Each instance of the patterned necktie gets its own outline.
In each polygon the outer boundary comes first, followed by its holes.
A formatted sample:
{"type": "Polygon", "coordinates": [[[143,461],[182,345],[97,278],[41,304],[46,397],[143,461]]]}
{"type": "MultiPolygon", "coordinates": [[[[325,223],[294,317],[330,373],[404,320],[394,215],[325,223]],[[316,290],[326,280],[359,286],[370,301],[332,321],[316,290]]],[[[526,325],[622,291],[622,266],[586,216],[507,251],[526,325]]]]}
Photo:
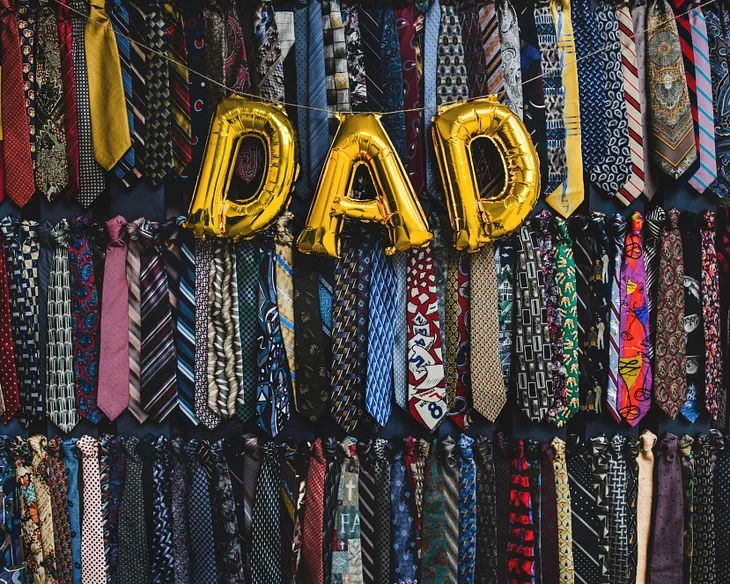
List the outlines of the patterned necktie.
{"type": "Polygon", "coordinates": [[[118,546],[118,571],[121,584],[143,584],[149,581],[150,567],[147,543],[148,539],[145,518],[143,471],[143,461],[138,451],[139,438],[133,436],[125,438],[124,443],[126,470],[119,511],[118,546]]]}
{"type": "Polygon", "coordinates": [[[388,538],[393,547],[389,551],[388,565],[391,569],[385,574],[388,582],[416,580],[419,566],[418,556],[419,536],[419,528],[427,518],[424,514],[419,520],[417,507],[414,475],[408,468],[409,459],[417,442],[409,436],[404,446],[393,441],[390,445],[390,465],[388,472],[390,481],[389,496],[393,504],[388,518],[389,528],[388,538]]]}
{"type": "Polygon", "coordinates": [[[491,448],[491,440],[481,436],[476,439],[474,450],[474,455],[476,466],[476,505],[477,512],[475,581],[479,584],[489,584],[497,582],[498,556],[498,548],[500,544],[497,535],[496,512],[497,501],[496,494],[495,468],[491,448]]]}
{"type": "Polygon", "coordinates": [[[654,0],[648,7],[646,21],[646,47],[648,67],[647,77],[648,81],[649,106],[651,110],[652,152],[654,162],[662,171],[675,179],[679,178],[694,164],[698,157],[695,140],[690,102],[677,25],[667,0],[654,0]],[[671,72],[671,79],[660,76],[660,71],[671,72]],[[672,99],[668,100],[665,96],[672,94],[672,99]]]}
{"type": "Polygon", "coordinates": [[[99,346],[99,305],[89,243],[87,236],[89,221],[86,217],[78,216],[70,221],[69,252],[72,301],[71,305],[73,327],[72,336],[74,359],[74,376],[76,395],[76,405],[80,415],[93,423],[98,423],[101,419],[101,414],[97,404],[97,393],[99,346]]]}
{"type": "Polygon", "coordinates": [[[85,434],[77,443],[77,447],[81,454],[82,460],[83,494],[82,543],[82,573],[83,581],[95,584],[106,584],[104,547],[101,508],[101,496],[97,439],[85,434]]]}
{"type": "Polygon", "coordinates": [[[643,254],[641,230],[643,225],[643,218],[640,213],[634,212],[631,218],[631,225],[626,237],[624,248],[624,255],[621,267],[621,281],[620,285],[621,299],[620,337],[618,367],[618,414],[631,425],[635,426],[647,412],[651,403],[652,375],[648,347],[651,342],[649,335],[645,264],[643,254]]]}
{"type": "Polygon", "coordinates": [[[700,584],[708,584],[715,581],[715,547],[714,543],[715,531],[715,477],[716,455],[718,447],[722,442],[722,435],[716,430],[712,430],[710,437],[702,433],[697,436],[694,446],[695,478],[692,563],[691,581],[700,584]]]}
{"type": "Polygon", "coordinates": [[[274,260],[275,264],[275,279],[277,294],[277,301],[282,337],[291,379],[292,389],[296,393],[295,342],[294,311],[293,266],[292,237],[290,224],[293,218],[292,213],[285,213],[279,218],[276,226],[274,242],[275,252],[274,260]]]}
{"type": "Polygon", "coordinates": [[[341,470],[339,480],[332,559],[331,566],[325,565],[324,570],[331,569],[332,582],[337,582],[343,580],[361,581],[363,576],[362,555],[360,525],[360,513],[358,501],[358,484],[359,462],[356,450],[356,442],[354,438],[346,437],[339,446],[343,453],[341,470]]]}
{"type": "Polygon", "coordinates": [[[386,584],[390,582],[391,552],[391,518],[393,511],[391,496],[391,470],[386,451],[389,442],[384,439],[376,438],[374,445],[374,473],[375,521],[374,525],[375,547],[375,576],[373,580],[375,584],[386,584]]]}
{"type": "Polygon", "coordinates": [[[470,261],[469,254],[450,250],[447,277],[445,331],[447,339],[445,354],[445,362],[447,374],[447,387],[449,391],[449,418],[463,429],[471,425],[471,413],[470,352],[469,324],[470,320],[470,261]]]}
{"type": "Polygon", "coordinates": [[[617,434],[611,439],[608,454],[608,488],[610,512],[609,517],[610,549],[609,556],[609,574],[612,582],[622,582],[627,577],[628,565],[627,498],[627,462],[624,457],[625,437],[617,434]]]}
{"type": "Polygon", "coordinates": [[[267,0],[263,0],[258,5],[253,13],[254,37],[256,44],[256,56],[258,83],[258,92],[266,101],[278,102],[285,99],[284,90],[284,75],[281,49],[273,4],[267,0]]]}
{"type": "Polygon", "coordinates": [[[476,475],[476,467],[473,452],[474,439],[462,434],[458,442],[460,455],[459,460],[460,479],[459,488],[459,573],[458,581],[466,584],[475,582],[476,538],[477,534],[476,475]]]}
{"type": "MultiPolygon", "coordinates": [[[[255,389],[258,371],[256,358],[257,354],[258,319],[256,305],[248,300],[257,294],[260,251],[257,242],[240,241],[236,245],[236,273],[238,293],[238,306],[241,350],[243,371],[240,401],[242,405],[238,409],[237,415],[244,421],[253,415],[256,398],[255,389]]],[[[302,385],[301,380],[297,391],[301,391],[302,385]]],[[[295,307],[298,311],[299,304],[298,298],[295,307]]],[[[299,288],[295,286],[295,294],[299,288]]]]}
{"type": "Polygon", "coordinates": [[[141,259],[142,243],[139,228],[144,219],[140,218],[132,222],[127,223],[126,228],[129,240],[127,245],[126,268],[128,291],[128,324],[129,380],[129,410],[141,424],[150,416],[142,409],[141,388],[141,348],[142,338],[141,315],[141,259]]]}
{"type": "Polygon", "coordinates": [[[195,379],[195,253],[193,237],[187,232],[181,229],[178,234],[180,249],[179,278],[179,290],[177,298],[177,319],[174,324],[176,332],[175,345],[177,360],[177,374],[179,409],[194,425],[198,425],[199,421],[195,415],[194,407],[195,379]]]}
{"type": "MultiPolygon", "coordinates": [[[[621,306],[621,271],[625,234],[627,227],[626,221],[622,215],[616,214],[607,226],[610,240],[611,260],[610,274],[611,282],[609,328],[609,356],[608,379],[606,398],[606,404],[612,416],[618,421],[620,418],[618,400],[618,389],[620,381],[618,367],[619,358],[621,306]]],[[[601,402],[597,396],[596,403],[601,402]]]]}
{"type": "Polygon", "coordinates": [[[256,488],[256,495],[252,518],[251,547],[251,572],[253,584],[262,584],[281,581],[280,562],[281,558],[280,527],[278,521],[280,510],[280,465],[277,445],[272,442],[267,442],[262,446],[263,456],[261,470],[256,488]]]}
{"type": "Polygon", "coordinates": [[[515,444],[511,464],[511,475],[509,505],[509,534],[507,546],[508,570],[508,580],[518,582],[535,582],[535,526],[532,505],[530,473],[525,455],[525,443],[519,439],[515,444]]]}
{"type": "Polygon", "coordinates": [[[190,546],[190,537],[187,530],[188,515],[187,498],[189,487],[185,474],[185,463],[182,438],[178,437],[171,440],[170,444],[171,450],[171,510],[173,526],[173,552],[174,558],[175,580],[182,582],[189,581],[191,551],[190,546]]]}
{"type": "Polygon", "coordinates": [[[628,128],[628,144],[631,160],[631,173],[627,182],[623,184],[615,195],[617,199],[627,206],[644,192],[645,188],[644,167],[645,168],[642,120],[642,109],[635,40],[635,31],[631,12],[627,3],[617,7],[617,11],[621,53],[623,84],[623,92],[628,128]]]}
{"type": "Polygon", "coordinates": [[[39,435],[28,437],[27,446],[30,450],[33,474],[33,485],[36,495],[38,517],[44,560],[44,567],[48,574],[56,574],[56,559],[54,529],[51,495],[48,482],[47,437],[39,435]]]}
{"type": "Polygon", "coordinates": [[[596,494],[593,487],[592,472],[589,454],[584,444],[579,441],[578,436],[570,435],[568,444],[567,469],[571,504],[573,545],[572,550],[576,581],[598,582],[598,526],[596,512],[596,494]]]}
{"type": "Polygon", "coordinates": [[[499,318],[499,352],[505,391],[508,397],[512,383],[512,349],[513,337],[512,333],[514,292],[514,260],[515,256],[514,237],[500,240],[495,249],[495,261],[497,273],[499,318]]]}
{"type": "Polygon", "coordinates": [[[118,582],[118,542],[119,508],[123,484],[126,472],[126,466],[123,451],[123,437],[105,434],[100,441],[100,469],[107,468],[106,482],[102,475],[102,502],[104,513],[104,535],[107,554],[107,575],[111,574],[112,582],[118,582]],[[106,460],[102,461],[102,452],[106,456],[106,460]]]}
{"type": "Polygon", "coordinates": [[[726,404],[726,392],[722,390],[720,380],[722,376],[722,349],[720,341],[720,327],[718,263],[715,248],[715,212],[706,209],[703,214],[700,232],[702,249],[702,280],[701,284],[702,298],[702,310],[705,346],[705,407],[715,420],[722,413],[726,418],[726,413],[721,411],[721,405],[726,404]]]}
{"type": "Polygon", "coordinates": [[[350,112],[350,95],[349,80],[347,72],[346,45],[345,34],[339,0],[330,0],[322,3],[324,54],[326,92],[329,123],[329,132],[332,136],[338,125],[338,122],[334,115],[335,112],[350,112]]]}
{"type": "Polygon", "coordinates": [[[595,558],[597,563],[599,578],[598,582],[607,584],[611,581],[609,572],[610,536],[610,525],[609,521],[610,511],[610,505],[609,496],[610,492],[608,479],[609,463],[608,455],[609,441],[605,436],[596,436],[589,441],[589,453],[591,469],[591,476],[593,488],[596,495],[596,520],[598,544],[598,552],[595,558]]]}
{"type": "Polygon", "coordinates": [[[571,515],[571,497],[566,459],[566,449],[565,442],[556,436],[551,442],[553,456],[552,461],[556,501],[557,533],[557,557],[559,572],[559,583],[564,584],[574,582],[575,574],[573,553],[572,549],[573,537],[571,515]]]}
{"type": "Polygon", "coordinates": [[[145,15],[146,37],[146,44],[156,50],[146,53],[146,112],[145,119],[146,141],[145,161],[147,174],[153,185],[159,185],[174,168],[174,151],[172,138],[170,77],[167,57],[168,49],[167,33],[160,0],[155,0],[150,6],[145,15]]]}
{"type": "Polygon", "coordinates": [[[66,475],[66,470],[61,457],[61,438],[57,436],[48,441],[46,467],[44,471],[46,475],[46,481],[50,489],[56,559],[57,577],[59,584],[72,584],[72,554],[68,504],[69,498],[68,479],[66,475]]]}
{"type": "Polygon", "coordinates": [[[718,178],[710,187],[718,197],[723,197],[727,194],[730,174],[728,151],[730,133],[727,114],[722,107],[722,100],[727,93],[728,87],[728,65],[725,54],[727,43],[724,9],[716,7],[708,6],[705,9],[706,26],[708,35],[711,76],[713,95],[716,159],[718,178]]]}
{"type": "Polygon", "coordinates": [[[8,197],[19,206],[24,206],[31,198],[36,190],[33,181],[33,165],[29,129],[29,120],[26,108],[26,99],[23,89],[23,63],[16,10],[16,2],[5,0],[0,5],[0,17],[2,21],[2,33],[0,40],[3,55],[2,64],[4,73],[0,90],[2,97],[2,109],[5,113],[3,131],[5,183],[8,197]]]}
{"type": "Polygon", "coordinates": [[[604,83],[606,126],[606,138],[611,145],[591,169],[591,180],[593,184],[609,195],[614,196],[628,181],[631,176],[631,154],[629,146],[628,120],[625,97],[625,83],[623,78],[620,35],[616,8],[615,4],[601,1],[598,5],[595,14],[602,47],[600,53],[604,71],[604,83]]]}
{"type": "Polygon", "coordinates": [[[302,543],[302,553],[299,574],[300,579],[304,582],[314,584],[323,584],[322,548],[322,535],[324,500],[324,484],[326,465],[323,454],[321,438],[317,438],[312,446],[307,478],[307,487],[305,503],[302,543]]]}
{"type": "Polygon", "coordinates": [[[256,393],[257,397],[256,410],[258,425],[273,437],[279,433],[290,416],[290,407],[289,398],[291,391],[291,385],[280,323],[280,316],[277,309],[277,291],[274,281],[274,257],[273,244],[269,241],[262,250],[259,277],[258,301],[259,337],[259,351],[257,359],[259,370],[256,393]]]}
{"type": "Polygon", "coordinates": [[[503,103],[507,106],[522,119],[523,115],[522,75],[520,59],[520,43],[519,26],[515,10],[510,0],[500,0],[496,5],[499,22],[499,32],[501,59],[503,71],[504,89],[503,103]]]}
{"type": "Polygon", "coordinates": [[[44,405],[45,397],[39,377],[39,358],[38,347],[39,343],[38,300],[39,295],[38,278],[39,247],[38,230],[39,225],[36,221],[23,220],[20,224],[20,229],[22,236],[22,243],[21,247],[22,261],[21,271],[22,275],[21,286],[21,293],[23,297],[24,349],[24,360],[26,376],[24,386],[26,395],[26,399],[21,412],[21,421],[26,425],[43,417],[45,409],[44,405]]]}
{"type": "Polygon", "coordinates": [[[171,583],[173,579],[174,567],[172,521],[170,505],[171,497],[171,481],[170,454],[168,438],[164,436],[160,436],[152,442],[152,524],[154,528],[151,544],[151,572],[153,582],[171,583]]]}
{"type": "Polygon", "coordinates": [[[545,299],[543,278],[539,278],[537,274],[542,273],[540,257],[533,241],[533,234],[528,226],[523,225],[519,232],[519,246],[517,254],[516,277],[516,323],[515,350],[517,358],[517,387],[519,404],[525,414],[533,421],[540,421],[546,416],[548,408],[552,404],[553,390],[549,365],[551,360],[547,326],[544,304],[545,299]],[[538,372],[535,384],[528,384],[528,371],[534,370],[538,372]]]}
{"type": "Polygon", "coordinates": [[[140,383],[142,406],[146,413],[158,421],[164,420],[177,405],[177,388],[173,326],[169,298],[168,280],[161,253],[160,224],[146,220],[139,226],[139,233],[144,246],[140,255],[141,272],[140,270],[141,296],[140,310],[141,318],[141,358],[140,383]]]}
{"type": "Polygon", "coordinates": [[[67,170],[67,187],[64,194],[66,199],[72,199],[79,190],[79,150],[76,99],[76,90],[74,81],[72,23],[72,14],[69,7],[70,0],[62,0],[56,6],[57,28],[60,52],[59,56],[63,96],[62,112],[65,131],[65,135],[67,170]]]}
{"type": "Polygon", "coordinates": [[[126,106],[119,54],[115,36],[103,0],[92,0],[90,4],[90,12],[84,35],[87,69],[91,126],[92,133],[95,137],[93,143],[95,159],[105,170],[111,170],[131,146],[131,141],[126,106]]]}
{"type": "Polygon", "coordinates": [[[686,373],[686,351],[684,325],[684,272],[681,234],[679,230],[679,211],[671,208],[668,212],[668,221],[661,244],[659,263],[659,284],[657,294],[657,304],[655,370],[656,387],[655,400],[671,418],[675,418],[684,404],[687,394],[686,373]]]}
{"type": "Polygon", "coordinates": [[[647,298],[650,316],[650,324],[651,338],[655,338],[656,322],[656,312],[654,308],[657,304],[657,291],[659,279],[659,260],[661,244],[661,235],[666,226],[666,213],[664,209],[660,207],[656,207],[648,212],[645,217],[645,227],[644,248],[646,275],[647,291],[647,298]]]}
{"type": "Polygon", "coordinates": [[[457,7],[444,4],[441,8],[441,16],[439,36],[439,46],[436,78],[437,96],[437,104],[441,105],[466,100],[469,96],[467,81],[467,72],[464,63],[464,50],[461,40],[462,34],[457,7]]]}
{"type": "Polygon", "coordinates": [[[684,571],[686,579],[691,579],[693,550],[693,527],[695,484],[695,473],[693,449],[694,440],[690,435],[686,435],[680,438],[678,448],[682,466],[684,497],[684,571]]]}
{"type": "Polygon", "coordinates": [[[730,454],[727,450],[727,440],[725,440],[724,449],[718,454],[716,469],[716,503],[717,507],[716,516],[716,570],[718,574],[725,574],[730,567],[730,558],[727,556],[730,551],[727,540],[723,539],[727,533],[728,506],[729,503],[727,493],[727,489],[730,478],[730,454]]]}
{"type": "Polygon", "coordinates": [[[211,504],[209,489],[209,482],[204,469],[199,460],[200,445],[197,440],[191,440],[184,444],[184,450],[187,458],[188,494],[188,530],[190,537],[191,561],[191,582],[204,582],[215,581],[217,577],[212,523],[211,504]]]}
{"type": "Polygon", "coordinates": [[[470,359],[473,407],[489,421],[495,421],[507,402],[507,397],[501,373],[502,365],[496,347],[500,337],[499,324],[500,307],[498,300],[498,281],[494,248],[490,244],[477,253],[471,255],[471,277],[470,286],[471,318],[470,359]]]}
{"type": "Polygon", "coordinates": [[[342,15],[345,34],[347,53],[348,78],[350,89],[350,101],[354,111],[360,111],[366,108],[367,100],[367,93],[366,78],[359,23],[359,6],[343,6],[342,15]]]}
{"type": "MultiPolygon", "coordinates": [[[[9,272],[6,257],[5,241],[0,240],[0,292],[0,385],[2,391],[4,411],[0,419],[6,425],[20,408],[18,373],[16,366],[16,351],[14,347],[13,330],[13,316],[11,306],[12,290],[9,279],[9,272]]],[[[5,237],[5,231],[0,223],[0,231],[5,237]]]]}
{"type": "Polygon", "coordinates": [[[106,255],[104,274],[105,283],[102,298],[102,311],[104,317],[101,323],[100,342],[99,407],[112,422],[126,409],[129,403],[129,376],[128,372],[129,352],[129,340],[127,332],[128,322],[128,289],[126,277],[126,266],[127,246],[122,236],[125,231],[126,220],[120,215],[106,222],[110,240],[106,255]]]}

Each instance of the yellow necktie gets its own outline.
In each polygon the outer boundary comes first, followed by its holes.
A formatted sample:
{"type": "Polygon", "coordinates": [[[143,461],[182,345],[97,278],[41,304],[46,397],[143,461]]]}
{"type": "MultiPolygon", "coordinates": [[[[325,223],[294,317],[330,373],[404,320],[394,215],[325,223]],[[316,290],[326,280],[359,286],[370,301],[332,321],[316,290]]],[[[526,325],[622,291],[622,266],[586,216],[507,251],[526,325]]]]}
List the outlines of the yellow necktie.
{"type": "Polygon", "coordinates": [[[90,15],[85,30],[85,47],[88,77],[90,112],[95,160],[107,170],[112,169],[130,147],[131,143],[119,55],[115,37],[110,20],[104,8],[104,0],[90,0],[90,15]]]}
{"type": "Polygon", "coordinates": [[[636,584],[647,584],[647,562],[652,513],[654,459],[653,448],[657,440],[657,436],[647,429],[640,437],[640,451],[637,456],[638,472],[637,519],[637,571],[636,584]]]}
{"type": "Polygon", "coordinates": [[[568,475],[567,471],[565,442],[558,437],[554,437],[551,443],[554,452],[553,461],[558,510],[558,523],[560,580],[560,584],[575,584],[572,546],[573,540],[572,527],[571,500],[568,475]]]}
{"type": "Polygon", "coordinates": [[[563,64],[562,73],[564,96],[564,124],[566,136],[567,179],[546,197],[546,202],[566,219],[577,209],[584,199],[584,188],[582,158],[579,95],[576,55],[569,0],[551,0],[550,5],[558,37],[558,48],[560,60],[563,64]]]}

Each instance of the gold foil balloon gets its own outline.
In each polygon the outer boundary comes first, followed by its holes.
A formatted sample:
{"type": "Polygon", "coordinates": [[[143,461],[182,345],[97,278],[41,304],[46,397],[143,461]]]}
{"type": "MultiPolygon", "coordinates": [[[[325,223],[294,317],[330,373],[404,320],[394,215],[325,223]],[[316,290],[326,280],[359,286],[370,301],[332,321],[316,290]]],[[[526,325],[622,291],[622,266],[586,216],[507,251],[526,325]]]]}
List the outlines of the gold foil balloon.
{"type": "Polygon", "coordinates": [[[423,211],[401,161],[380,121],[380,114],[354,114],[350,115],[338,115],[340,124],[329,152],[314,196],[305,227],[298,239],[297,244],[300,252],[340,257],[340,235],[345,218],[381,223],[387,227],[391,245],[385,250],[388,254],[426,245],[433,237],[423,211]],[[357,200],[350,197],[356,170],[359,165],[366,165],[375,186],[376,198],[371,200],[357,200]]]}
{"type": "Polygon", "coordinates": [[[498,103],[494,95],[487,98],[441,108],[434,118],[432,130],[435,150],[446,194],[447,203],[456,249],[475,252],[488,243],[517,229],[527,217],[536,204],[540,191],[539,160],[529,133],[518,116],[507,107],[498,103]],[[505,186],[497,195],[482,199],[480,194],[470,148],[472,142],[478,138],[490,139],[501,157],[505,173],[505,186]]]}
{"type": "Polygon", "coordinates": [[[218,107],[211,125],[201,168],[185,224],[199,238],[210,236],[249,239],[271,226],[279,215],[288,208],[293,185],[299,173],[297,145],[292,124],[280,106],[251,101],[234,96],[223,101],[218,107]],[[265,175],[256,194],[246,200],[228,200],[227,196],[234,170],[236,160],[242,139],[249,136],[256,136],[264,143],[265,155],[265,175]]]}

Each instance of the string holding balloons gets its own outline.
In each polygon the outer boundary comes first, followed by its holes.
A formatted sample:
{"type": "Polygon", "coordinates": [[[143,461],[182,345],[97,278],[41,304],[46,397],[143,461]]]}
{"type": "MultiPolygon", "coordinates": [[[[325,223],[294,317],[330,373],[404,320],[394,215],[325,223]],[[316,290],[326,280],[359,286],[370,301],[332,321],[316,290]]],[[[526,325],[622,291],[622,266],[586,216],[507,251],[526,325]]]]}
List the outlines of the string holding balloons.
{"type": "MultiPolygon", "coordinates": [[[[475,252],[485,245],[516,230],[535,206],[540,190],[539,161],[529,134],[517,115],[491,97],[440,108],[433,118],[433,138],[456,248],[475,252]],[[506,180],[501,192],[485,199],[480,195],[470,147],[477,138],[488,138],[495,146],[504,168],[506,180]]],[[[201,168],[185,224],[198,238],[213,237],[249,240],[269,228],[280,214],[287,210],[299,171],[297,142],[292,125],[282,107],[231,96],[219,105],[211,125],[201,168]],[[227,196],[241,140],[250,136],[258,137],[265,146],[266,172],[258,191],[246,200],[229,200],[227,196]]],[[[433,238],[425,215],[403,165],[377,114],[337,114],[340,124],[326,158],[304,228],[296,243],[302,253],[339,257],[341,233],[345,219],[379,223],[386,227],[390,243],[385,249],[388,254],[426,246],[433,238]],[[375,199],[358,200],[351,197],[356,170],[361,164],[367,169],[375,187],[375,199]]]]}

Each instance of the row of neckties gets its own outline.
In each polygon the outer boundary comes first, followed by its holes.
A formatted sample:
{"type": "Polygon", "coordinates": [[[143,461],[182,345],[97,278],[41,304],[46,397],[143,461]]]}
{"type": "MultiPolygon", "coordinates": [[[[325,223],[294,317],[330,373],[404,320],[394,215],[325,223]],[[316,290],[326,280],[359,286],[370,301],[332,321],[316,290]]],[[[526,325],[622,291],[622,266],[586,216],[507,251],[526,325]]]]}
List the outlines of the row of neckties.
{"type": "Polygon", "coordinates": [[[632,583],[654,582],[720,584],[730,568],[729,517],[730,452],[720,431],[679,438],[668,432],[656,447],[657,437],[647,430],[639,438],[598,436],[585,441],[574,435],[546,443],[519,439],[510,444],[500,432],[493,438],[447,437],[429,442],[410,437],[400,440],[319,439],[296,447],[260,440],[251,434],[214,442],[161,437],[84,436],[63,441],[60,437],[0,438],[0,477],[5,495],[0,520],[6,543],[0,551],[0,578],[8,582],[32,581],[41,584],[176,582],[187,584],[225,582],[335,584],[342,582],[452,584],[515,582],[537,584],[553,582],[632,583]]]}
{"type": "Polygon", "coordinates": [[[727,393],[723,373],[723,317],[730,309],[730,212],[700,214],[655,208],[645,219],[636,211],[631,218],[577,215],[567,221],[545,210],[523,225],[516,235],[474,254],[447,249],[440,233],[434,246],[386,257],[380,234],[363,231],[345,238],[342,257],[336,261],[293,253],[290,213],[283,216],[272,232],[254,241],[197,241],[174,220],[163,223],[114,217],[104,225],[79,216],[54,226],[7,217],[0,220],[0,404],[4,424],[17,414],[25,424],[45,417],[68,433],[82,416],[90,421],[114,420],[127,409],[140,421],[163,421],[176,408],[191,422],[212,429],[227,419],[253,420],[273,437],[281,431],[294,409],[313,422],[328,414],[346,431],[376,429],[388,423],[395,402],[431,431],[447,417],[465,429],[476,413],[493,422],[511,398],[530,420],[563,424],[580,411],[600,413],[605,407],[615,419],[636,426],[654,403],[674,419],[679,413],[692,423],[705,410],[720,428],[727,423],[727,393]]]}
{"type": "MultiPolygon", "coordinates": [[[[197,174],[211,111],[232,91],[254,94],[271,102],[286,101],[316,109],[295,111],[302,156],[302,175],[296,190],[305,201],[316,184],[335,121],[334,113],[368,110],[397,112],[383,119],[417,190],[439,198],[433,154],[428,146],[432,111],[418,109],[496,93],[524,119],[540,154],[545,200],[566,217],[585,199],[584,173],[594,185],[627,205],[643,193],[650,199],[656,190],[656,172],[687,180],[698,193],[710,188],[722,197],[730,185],[730,122],[721,106],[728,88],[726,7],[712,3],[701,7],[698,0],[641,0],[632,6],[601,0],[594,9],[587,0],[526,2],[423,1],[403,6],[342,5],[336,0],[278,12],[265,0],[240,13],[232,0],[202,2],[118,0],[108,5],[102,0],[3,0],[2,82],[4,193],[22,207],[38,190],[51,199],[62,193],[88,207],[106,187],[106,170],[130,186],[145,176],[154,185],[169,177],[197,174]]],[[[263,149],[245,145],[236,165],[236,174],[249,184],[263,168],[263,149]]],[[[480,179],[488,181],[498,175],[478,146],[474,156],[480,179]]]]}

